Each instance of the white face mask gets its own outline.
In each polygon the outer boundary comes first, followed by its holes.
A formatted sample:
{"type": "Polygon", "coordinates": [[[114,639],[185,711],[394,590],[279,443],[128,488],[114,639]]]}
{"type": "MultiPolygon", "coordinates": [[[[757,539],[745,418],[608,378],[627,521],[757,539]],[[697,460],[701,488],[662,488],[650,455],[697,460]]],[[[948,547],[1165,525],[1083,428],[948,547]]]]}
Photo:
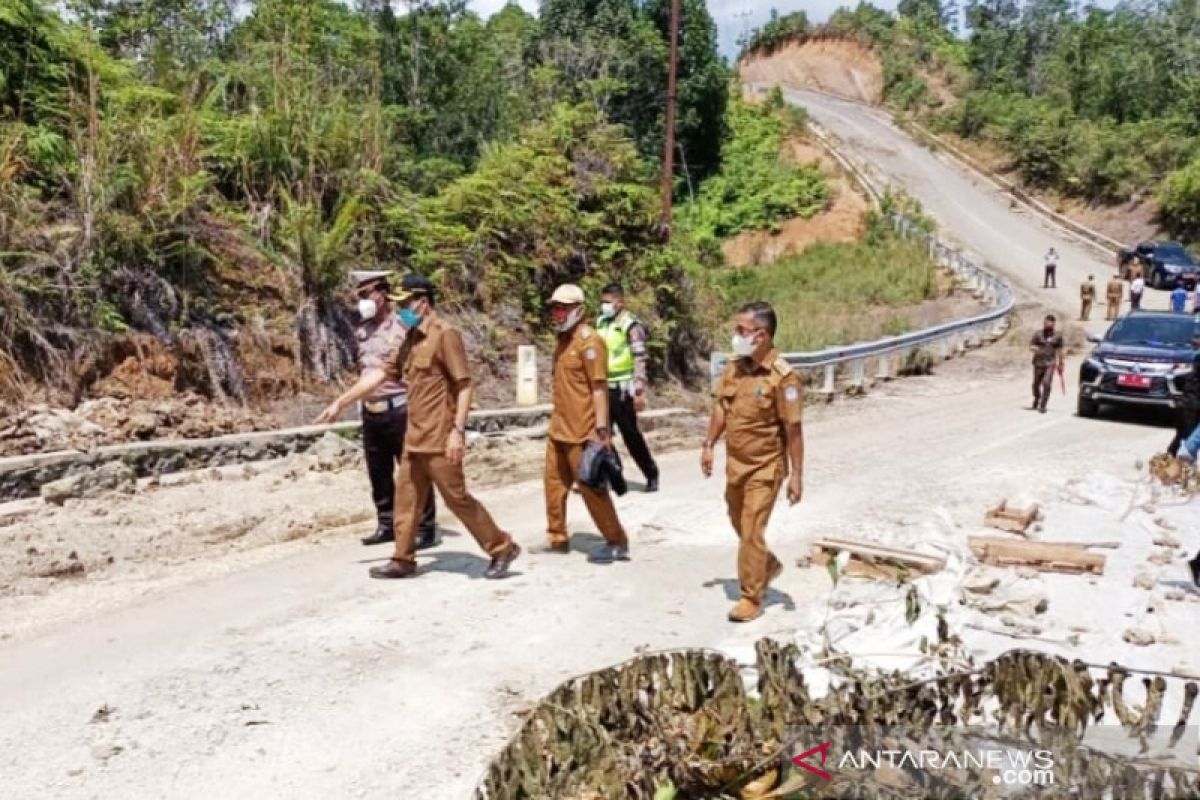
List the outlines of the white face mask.
{"type": "Polygon", "coordinates": [[[372,298],[358,299],[358,312],[362,320],[367,321],[372,319],[377,315],[378,308],[376,303],[372,298]]]}
{"type": "Polygon", "coordinates": [[[617,314],[614,303],[605,302],[601,304],[601,316],[607,318],[613,317],[617,314]]]}
{"type": "Polygon", "coordinates": [[[582,317],[585,309],[582,305],[574,308],[562,322],[556,326],[558,332],[565,332],[570,330],[576,326],[582,317]]]}
{"type": "Polygon", "coordinates": [[[737,357],[747,357],[753,354],[755,349],[755,345],[752,337],[746,337],[735,333],[731,341],[732,350],[737,357]]]}

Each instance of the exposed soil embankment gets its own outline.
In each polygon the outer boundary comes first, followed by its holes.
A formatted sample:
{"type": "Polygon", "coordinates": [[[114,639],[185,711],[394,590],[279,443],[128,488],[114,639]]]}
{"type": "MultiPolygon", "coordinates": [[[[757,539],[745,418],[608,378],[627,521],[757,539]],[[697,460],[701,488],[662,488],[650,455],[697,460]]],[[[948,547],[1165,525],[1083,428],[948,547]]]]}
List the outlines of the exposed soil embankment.
{"type": "Polygon", "coordinates": [[[859,42],[840,39],[811,39],[806,41],[787,44],[767,55],[757,55],[744,60],[739,65],[739,73],[743,83],[777,85],[784,87],[815,89],[851,99],[871,103],[880,103],[883,95],[883,71],[879,60],[869,47],[859,42]]]}

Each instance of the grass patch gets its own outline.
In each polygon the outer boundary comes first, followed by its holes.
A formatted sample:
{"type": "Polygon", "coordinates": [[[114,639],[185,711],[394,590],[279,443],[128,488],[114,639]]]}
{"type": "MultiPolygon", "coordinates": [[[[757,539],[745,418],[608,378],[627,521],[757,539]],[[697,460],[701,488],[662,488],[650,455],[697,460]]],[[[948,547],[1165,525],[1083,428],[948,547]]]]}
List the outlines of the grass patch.
{"type": "Polygon", "coordinates": [[[889,233],[875,234],[860,242],[812,245],[799,255],[783,259],[770,266],[724,271],[718,281],[733,307],[755,299],[770,299],[780,316],[776,342],[784,351],[807,351],[905,333],[913,328],[903,309],[938,295],[937,273],[924,247],[889,233]]]}

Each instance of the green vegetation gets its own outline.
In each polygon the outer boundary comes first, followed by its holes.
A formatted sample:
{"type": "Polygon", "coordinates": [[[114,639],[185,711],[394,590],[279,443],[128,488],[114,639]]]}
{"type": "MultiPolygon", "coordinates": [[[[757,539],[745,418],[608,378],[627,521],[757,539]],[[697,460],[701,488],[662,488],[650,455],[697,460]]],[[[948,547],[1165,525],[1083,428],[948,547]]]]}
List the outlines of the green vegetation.
{"type": "MultiPolygon", "coordinates": [[[[1111,10],[1059,0],[972,0],[963,6],[969,34],[965,40],[955,37],[957,9],[952,0],[903,0],[894,16],[865,3],[836,12],[822,29],[799,34],[853,36],[873,46],[883,64],[886,101],[896,108],[924,115],[941,130],[999,145],[1009,156],[1025,183],[1098,202],[1117,202],[1148,195],[1158,200],[1164,222],[1178,235],[1200,237],[1200,17],[1200,6],[1193,0],[1157,0],[1119,3],[1111,10]],[[944,91],[932,91],[935,81],[944,91]]],[[[751,50],[760,39],[770,48],[779,42],[764,34],[751,40],[751,50]]]]}
{"type": "Polygon", "coordinates": [[[924,248],[893,233],[887,220],[876,216],[871,222],[867,239],[850,244],[817,244],[806,249],[801,255],[781,260],[770,266],[731,270],[723,274],[722,287],[731,305],[765,297],[772,298],[781,319],[776,341],[784,351],[814,350],[840,343],[863,341],[906,332],[913,328],[908,317],[890,308],[915,305],[937,295],[936,272],[924,248]]]}
{"type": "Polygon", "coordinates": [[[791,217],[810,217],[825,207],[829,198],[829,189],[823,175],[815,165],[799,166],[787,162],[783,153],[785,138],[799,131],[800,119],[791,117],[777,91],[772,99],[760,108],[739,102],[732,104],[728,118],[730,137],[724,149],[724,161],[721,171],[704,183],[695,201],[681,209],[681,219],[694,230],[701,245],[706,246],[749,229],[774,229],[777,223],[791,217]]]}
{"type": "MultiPolygon", "coordinates": [[[[59,17],[47,0],[0,0],[0,389],[11,394],[22,374],[77,391],[69,365],[102,341],[94,332],[146,331],[169,343],[183,331],[201,327],[221,334],[260,317],[270,331],[296,333],[304,366],[322,379],[347,366],[350,315],[337,295],[350,269],[371,265],[430,269],[444,282],[448,302],[504,320],[513,333],[537,334],[541,297],[553,280],[623,278],[665,335],[696,326],[697,290],[684,274],[698,271],[698,258],[685,233],[667,248],[656,234],[655,165],[661,149],[667,4],[658,0],[551,0],[536,19],[512,4],[484,22],[460,0],[415,0],[401,16],[385,0],[257,0],[240,20],[229,0],[71,0],[69,17],[59,17]]],[[[716,54],[716,29],[701,0],[688,0],[680,67],[678,182],[699,181],[719,167],[730,72],[716,54]]],[[[680,332],[661,353],[685,375],[699,340],[680,332]]]]}
{"type": "Polygon", "coordinates": [[[812,28],[805,11],[792,12],[781,16],[776,9],[771,8],[769,22],[754,31],[746,38],[738,42],[744,53],[752,53],[769,54],[787,43],[801,40],[809,34],[812,28]]]}

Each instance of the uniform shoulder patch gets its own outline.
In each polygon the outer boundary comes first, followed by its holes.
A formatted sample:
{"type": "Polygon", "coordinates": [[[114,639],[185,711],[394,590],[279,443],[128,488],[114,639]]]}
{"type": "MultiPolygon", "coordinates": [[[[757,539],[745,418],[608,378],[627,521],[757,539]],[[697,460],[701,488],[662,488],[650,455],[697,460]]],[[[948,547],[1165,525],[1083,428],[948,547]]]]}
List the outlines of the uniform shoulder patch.
{"type": "Polygon", "coordinates": [[[786,360],[783,356],[778,356],[772,364],[772,369],[785,378],[793,373],[793,367],[786,360]]]}
{"type": "Polygon", "coordinates": [[[793,403],[800,401],[800,390],[798,386],[794,385],[788,385],[784,390],[784,398],[786,402],[793,403]]]}
{"type": "Polygon", "coordinates": [[[583,351],[583,355],[585,359],[589,360],[595,360],[598,354],[595,347],[589,346],[583,351]]]}

